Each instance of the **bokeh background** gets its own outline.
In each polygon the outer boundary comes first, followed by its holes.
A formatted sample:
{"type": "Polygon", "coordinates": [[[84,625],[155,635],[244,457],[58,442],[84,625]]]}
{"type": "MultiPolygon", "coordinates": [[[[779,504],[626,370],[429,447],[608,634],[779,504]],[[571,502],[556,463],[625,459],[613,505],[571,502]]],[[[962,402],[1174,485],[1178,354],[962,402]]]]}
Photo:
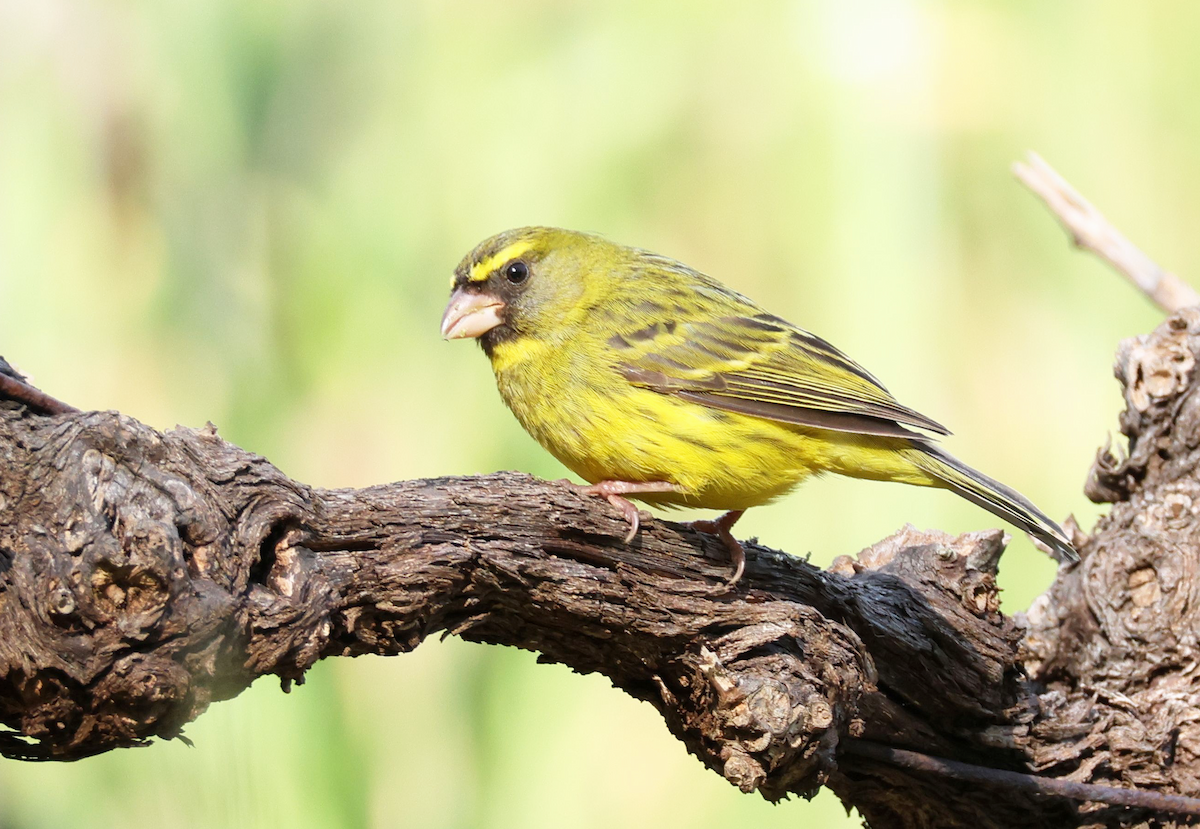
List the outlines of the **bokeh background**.
{"type": "MultiPolygon", "coordinates": [[[[160,428],[215,422],[223,435],[313,485],[336,487],[513,468],[555,478],[564,471],[526,436],[499,402],[486,361],[470,343],[443,343],[436,333],[452,267],[481,238],[508,227],[539,222],[595,231],[686,260],[840,345],[884,379],[901,400],[950,425],[952,452],[1024,491],[1055,517],[1098,515],[1080,491],[1095,450],[1115,428],[1119,399],[1109,368],[1117,341],[1152,328],[1161,316],[1103,265],[1070,250],[1054,220],[1010,177],[1009,163],[1034,147],[1155,257],[1184,276],[1200,274],[1195,228],[1200,209],[1199,5],[1189,2],[913,2],[906,0],[732,3],[372,0],[0,0],[0,351],[50,392],[83,408],[117,409],[160,428]]],[[[830,795],[775,806],[737,792],[686,754],[649,707],[529,654],[450,641],[425,643],[412,655],[321,663],[290,696],[269,680],[212,709],[187,730],[196,747],[167,742],[62,766],[0,762],[0,827],[577,827],[858,826],[830,795]]],[[[738,530],[819,562],[859,549],[904,524],[964,530],[996,525],[994,518],[945,493],[827,478],[745,518],[738,530]]],[[[1006,609],[1021,609],[1051,581],[1052,565],[1019,537],[1002,562],[1006,609]]]]}

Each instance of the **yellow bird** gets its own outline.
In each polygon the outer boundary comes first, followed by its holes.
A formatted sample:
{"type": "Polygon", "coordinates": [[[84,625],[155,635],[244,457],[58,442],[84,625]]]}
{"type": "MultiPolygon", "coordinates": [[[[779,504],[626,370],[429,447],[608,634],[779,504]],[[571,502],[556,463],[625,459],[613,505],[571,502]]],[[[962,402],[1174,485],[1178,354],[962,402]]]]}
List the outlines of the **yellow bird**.
{"type": "Polygon", "coordinates": [[[656,505],[682,505],[728,511],[720,519],[692,524],[723,538],[735,566],[731,584],[741,578],[746,554],[729,530],[745,509],[775,500],[809,477],[826,472],[951,490],[1048,544],[1062,561],[1078,558],[1060,527],[1018,492],[970,468],[934,445],[932,435],[950,434],[941,424],[897,402],[877,379],[828,342],[772,314],[708,276],[672,259],[582,233],[541,226],[506,231],[479,244],[457,267],[441,330],[446,339],[477,338],[489,357],[502,398],[526,430],[566,466],[591,484],[580,491],[605,497],[630,523],[629,542],[637,535],[640,514],[626,495],[656,505]]]}

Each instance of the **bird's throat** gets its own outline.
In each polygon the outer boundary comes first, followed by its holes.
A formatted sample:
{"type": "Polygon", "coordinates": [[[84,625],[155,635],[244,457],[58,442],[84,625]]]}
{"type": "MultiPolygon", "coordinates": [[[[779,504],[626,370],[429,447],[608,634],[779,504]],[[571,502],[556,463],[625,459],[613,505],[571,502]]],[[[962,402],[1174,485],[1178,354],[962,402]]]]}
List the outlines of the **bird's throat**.
{"type": "Polygon", "coordinates": [[[481,347],[490,359],[493,369],[498,375],[525,365],[536,356],[543,356],[548,344],[538,338],[517,333],[507,326],[501,326],[480,337],[481,347]]]}
{"type": "Polygon", "coordinates": [[[507,344],[521,339],[508,325],[500,325],[486,332],[478,338],[481,347],[487,356],[494,361],[497,350],[502,349],[507,344]]]}

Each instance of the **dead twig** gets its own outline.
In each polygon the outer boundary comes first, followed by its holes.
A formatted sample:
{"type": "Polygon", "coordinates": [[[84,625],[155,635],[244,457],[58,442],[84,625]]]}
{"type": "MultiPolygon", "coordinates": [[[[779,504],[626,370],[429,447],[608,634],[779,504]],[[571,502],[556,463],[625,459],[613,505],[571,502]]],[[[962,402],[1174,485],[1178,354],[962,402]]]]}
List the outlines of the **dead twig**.
{"type": "Polygon", "coordinates": [[[850,740],[845,744],[844,753],[946,778],[1024,792],[1061,797],[1077,801],[1147,809],[1162,814],[1175,814],[1200,817],[1200,799],[1148,790],[1097,785],[979,766],[861,740],[850,740]]]}
{"type": "Polygon", "coordinates": [[[79,410],[46,394],[11,375],[0,372],[0,399],[9,399],[24,403],[39,413],[48,414],[56,414],[77,413],[79,410]]]}
{"type": "Polygon", "coordinates": [[[1098,255],[1131,281],[1138,289],[1166,312],[1171,313],[1183,308],[1200,304],[1200,294],[1180,277],[1162,268],[1126,238],[1088,201],[1042,158],[1030,151],[1026,162],[1014,162],[1012,169],[1017,178],[1044,201],[1070,235],[1075,245],[1098,255]]]}

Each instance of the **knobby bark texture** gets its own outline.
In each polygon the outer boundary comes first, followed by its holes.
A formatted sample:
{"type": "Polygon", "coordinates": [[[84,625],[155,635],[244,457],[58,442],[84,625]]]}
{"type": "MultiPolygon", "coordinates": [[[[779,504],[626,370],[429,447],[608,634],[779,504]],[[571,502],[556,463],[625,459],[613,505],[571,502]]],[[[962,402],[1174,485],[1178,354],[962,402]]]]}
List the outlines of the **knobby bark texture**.
{"type": "Polygon", "coordinates": [[[1200,421],[1194,366],[1200,351],[1200,312],[1185,309],[1151,335],[1122,345],[1115,367],[1128,404],[1120,426],[1130,443],[1127,458],[1101,451],[1088,482],[1089,496],[1116,504],[1089,537],[1076,530],[1082,563],[1062,568],[1052,588],[1021,618],[1000,614],[994,579],[1005,537],[997,530],[954,537],[907,528],[825,571],[778,551],[749,543],[747,574],[735,590],[724,589],[729,570],[720,542],[679,525],[653,520],[626,546],[624,520],[603,502],[517,473],[411,481],[355,490],[319,490],[289,479],[265,460],[222,440],[212,427],[160,433],[120,413],[38,414],[16,403],[0,403],[0,717],[0,751],[13,758],[63,760],[176,736],[213,701],[232,698],[262,674],[296,682],[321,657],[404,653],[435,632],[536,651],[543,659],[606,675],[614,686],[654,706],[689,751],[740,789],[776,799],[829,787],[875,827],[1166,826],[1170,818],[932,777],[845,751],[860,739],[996,768],[1188,794],[1200,793],[1200,661],[1197,654],[1200,421]]]}

